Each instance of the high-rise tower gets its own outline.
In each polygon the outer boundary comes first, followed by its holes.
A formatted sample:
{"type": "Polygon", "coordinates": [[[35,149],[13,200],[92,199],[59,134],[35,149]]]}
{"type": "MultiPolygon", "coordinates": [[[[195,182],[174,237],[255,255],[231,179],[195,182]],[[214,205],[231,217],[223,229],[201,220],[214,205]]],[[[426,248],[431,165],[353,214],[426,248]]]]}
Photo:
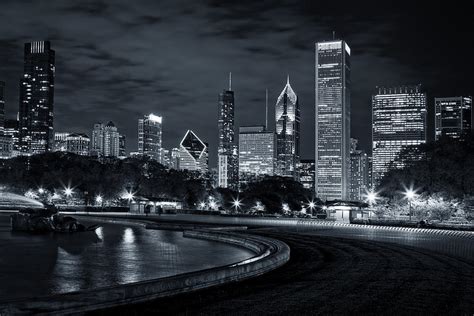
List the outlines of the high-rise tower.
{"type": "MultiPolygon", "coordinates": [[[[397,163],[407,158],[414,159],[418,157],[400,157],[400,154],[406,146],[415,145],[419,145],[426,142],[426,112],[427,114],[426,94],[421,91],[421,85],[414,86],[404,86],[387,88],[383,87],[378,88],[378,92],[372,98],[372,169],[373,185],[377,186],[392,163],[397,163]]],[[[395,167],[403,167],[399,165],[395,167]]]]}
{"type": "Polygon", "coordinates": [[[297,96],[290,84],[289,77],[288,75],[286,84],[278,98],[276,104],[275,112],[276,120],[277,149],[276,154],[276,174],[285,177],[291,177],[296,180],[298,179],[297,165],[300,159],[300,110],[297,96]]]}
{"type": "Polygon", "coordinates": [[[19,116],[19,137],[20,149],[23,153],[30,154],[36,154],[45,152],[53,149],[54,140],[53,125],[54,95],[55,65],[55,51],[51,49],[49,41],[38,41],[36,42],[26,43],[24,49],[24,74],[20,81],[19,116]]]}
{"type": "Polygon", "coordinates": [[[350,76],[351,67],[350,62],[350,48],[346,42],[342,40],[329,41],[316,43],[315,50],[315,156],[315,188],[317,196],[324,200],[349,199],[350,173],[350,89],[351,85],[350,76]]]}
{"type": "Polygon", "coordinates": [[[219,135],[218,154],[218,187],[230,188],[236,190],[238,189],[238,153],[237,146],[235,142],[234,109],[234,92],[232,89],[232,78],[230,72],[229,77],[229,86],[228,90],[224,90],[219,96],[218,103],[218,131],[219,135]]]}
{"type": "Polygon", "coordinates": [[[147,156],[161,163],[162,163],[161,155],[162,143],[162,117],[153,114],[149,114],[138,120],[138,152],[142,155],[147,156]]]}

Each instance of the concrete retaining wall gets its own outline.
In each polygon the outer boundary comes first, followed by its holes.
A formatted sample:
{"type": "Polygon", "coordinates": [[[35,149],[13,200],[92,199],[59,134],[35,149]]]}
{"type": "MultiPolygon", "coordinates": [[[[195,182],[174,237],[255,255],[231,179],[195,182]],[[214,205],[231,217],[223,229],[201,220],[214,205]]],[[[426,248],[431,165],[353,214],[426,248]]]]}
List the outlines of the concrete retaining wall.
{"type": "Polygon", "coordinates": [[[290,257],[290,248],[284,243],[275,239],[211,230],[200,230],[198,231],[186,231],[183,236],[188,237],[220,241],[244,247],[257,253],[256,257],[236,264],[168,277],[123,285],[107,287],[78,292],[15,301],[0,305],[0,315],[21,314],[48,314],[81,313],[94,310],[142,302],[186,292],[193,291],[230,282],[239,281],[260,275],[277,268],[286,263],[290,257]]]}

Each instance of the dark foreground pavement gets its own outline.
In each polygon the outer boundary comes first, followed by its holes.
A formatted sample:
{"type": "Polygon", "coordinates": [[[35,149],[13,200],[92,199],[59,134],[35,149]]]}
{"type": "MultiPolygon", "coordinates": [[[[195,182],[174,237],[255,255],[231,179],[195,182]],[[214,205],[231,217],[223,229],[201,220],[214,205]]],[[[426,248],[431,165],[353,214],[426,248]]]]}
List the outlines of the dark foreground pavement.
{"type": "Polygon", "coordinates": [[[291,259],[285,266],[263,276],[250,280],[142,304],[128,306],[98,312],[94,314],[134,315],[151,314],[206,315],[270,315],[337,314],[341,315],[356,314],[364,315],[373,314],[398,315],[402,314],[459,315],[474,315],[474,263],[419,249],[384,243],[300,234],[274,229],[252,230],[263,235],[279,239],[287,243],[291,249],[291,259]]]}

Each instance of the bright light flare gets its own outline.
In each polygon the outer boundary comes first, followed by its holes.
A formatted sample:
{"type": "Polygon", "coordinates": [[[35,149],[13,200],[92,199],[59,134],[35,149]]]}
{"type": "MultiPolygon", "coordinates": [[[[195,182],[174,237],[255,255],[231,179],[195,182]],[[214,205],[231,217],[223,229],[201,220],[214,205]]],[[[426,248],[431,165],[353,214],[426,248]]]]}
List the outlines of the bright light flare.
{"type": "Polygon", "coordinates": [[[315,204],[312,200],[311,203],[310,201],[308,205],[310,209],[314,209],[315,205],[315,204]]]}
{"type": "Polygon", "coordinates": [[[96,199],[95,199],[97,203],[102,203],[103,199],[101,195],[96,196],[96,199]]]}
{"type": "Polygon", "coordinates": [[[126,191],[124,195],[121,197],[130,201],[134,199],[135,196],[133,192],[129,191],[126,191]]]}
{"type": "Polygon", "coordinates": [[[412,200],[415,198],[416,198],[417,194],[416,190],[414,190],[411,186],[409,189],[408,187],[404,193],[405,197],[405,198],[411,201],[412,200]]]}
{"type": "Polygon", "coordinates": [[[241,205],[241,201],[237,199],[233,201],[233,205],[235,208],[239,208],[241,205]]]}
{"type": "Polygon", "coordinates": [[[68,187],[64,189],[64,194],[68,197],[70,197],[73,193],[73,189],[69,187],[68,187]]]}
{"type": "Polygon", "coordinates": [[[42,194],[46,192],[45,191],[44,189],[40,187],[38,190],[38,193],[42,194]]]}

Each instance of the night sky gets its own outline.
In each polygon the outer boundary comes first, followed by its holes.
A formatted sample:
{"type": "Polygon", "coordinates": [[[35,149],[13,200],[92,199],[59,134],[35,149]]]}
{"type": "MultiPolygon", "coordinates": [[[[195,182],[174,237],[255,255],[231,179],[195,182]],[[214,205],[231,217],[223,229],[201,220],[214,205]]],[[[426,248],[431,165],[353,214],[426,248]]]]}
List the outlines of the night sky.
{"type": "Polygon", "coordinates": [[[18,109],[18,86],[22,70],[24,42],[49,39],[56,53],[55,130],[90,133],[94,122],[112,120],[127,137],[127,151],[137,151],[137,119],[151,112],[164,116],[163,139],[165,148],[176,147],[188,128],[211,145],[211,165],[215,165],[217,137],[217,96],[228,84],[228,73],[232,72],[236,103],[236,125],[264,124],[265,115],[265,88],[269,89],[270,121],[273,129],[274,105],[289,73],[291,85],[299,97],[302,119],[302,158],[314,158],[314,42],[331,39],[334,30],[337,38],[345,39],[352,48],[352,137],[359,139],[363,149],[370,150],[371,116],[370,100],[376,85],[422,84],[428,93],[430,138],[433,133],[433,97],[440,96],[473,95],[474,49],[472,32],[474,9],[459,1],[441,2],[433,1],[422,6],[405,2],[375,2],[364,4],[359,1],[149,1],[2,1],[0,11],[0,80],[7,81],[6,107],[7,117],[14,118],[18,109]]]}

